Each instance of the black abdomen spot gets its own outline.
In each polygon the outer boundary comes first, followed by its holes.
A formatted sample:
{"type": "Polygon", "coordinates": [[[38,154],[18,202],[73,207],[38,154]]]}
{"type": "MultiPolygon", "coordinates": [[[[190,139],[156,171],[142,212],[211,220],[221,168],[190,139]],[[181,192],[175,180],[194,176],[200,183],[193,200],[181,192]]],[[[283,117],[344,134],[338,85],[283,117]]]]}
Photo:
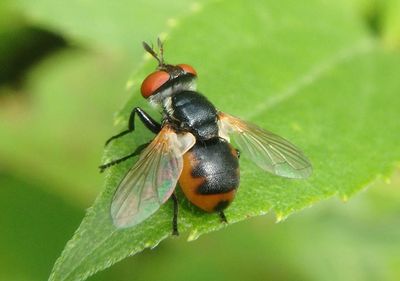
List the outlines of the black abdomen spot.
{"type": "Polygon", "coordinates": [[[231,145],[224,140],[217,138],[204,143],[198,144],[192,149],[192,151],[198,161],[196,166],[193,168],[192,173],[193,177],[204,179],[203,183],[197,188],[197,193],[205,195],[208,194],[217,194],[226,193],[236,189],[239,185],[239,165],[237,156],[233,155],[231,145]]]}

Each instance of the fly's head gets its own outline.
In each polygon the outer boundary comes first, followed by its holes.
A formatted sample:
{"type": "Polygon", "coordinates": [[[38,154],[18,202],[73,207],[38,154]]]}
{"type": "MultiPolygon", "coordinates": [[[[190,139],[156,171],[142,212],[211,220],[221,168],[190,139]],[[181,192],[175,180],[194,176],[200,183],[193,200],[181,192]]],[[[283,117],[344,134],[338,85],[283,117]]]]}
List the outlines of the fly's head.
{"type": "Polygon", "coordinates": [[[177,92],[185,90],[195,90],[197,74],[195,70],[192,66],[185,64],[181,64],[173,65],[164,63],[163,49],[163,45],[159,38],[158,40],[158,53],[151,47],[147,43],[143,42],[143,48],[158,61],[157,69],[146,77],[142,83],[141,88],[142,96],[150,101],[153,105],[160,105],[164,104],[165,100],[177,92]]]}

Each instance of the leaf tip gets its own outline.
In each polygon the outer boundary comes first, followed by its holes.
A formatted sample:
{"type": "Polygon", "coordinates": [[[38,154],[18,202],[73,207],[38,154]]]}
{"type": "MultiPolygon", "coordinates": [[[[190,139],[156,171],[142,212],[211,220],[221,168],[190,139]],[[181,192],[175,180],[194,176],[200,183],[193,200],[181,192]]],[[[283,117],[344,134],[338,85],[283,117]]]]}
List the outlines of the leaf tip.
{"type": "Polygon", "coordinates": [[[276,223],[279,223],[285,220],[285,219],[289,216],[282,213],[276,213],[276,223]]]}
{"type": "Polygon", "coordinates": [[[198,239],[200,235],[200,232],[196,229],[194,229],[194,230],[190,232],[188,236],[187,241],[193,241],[198,239]]]}

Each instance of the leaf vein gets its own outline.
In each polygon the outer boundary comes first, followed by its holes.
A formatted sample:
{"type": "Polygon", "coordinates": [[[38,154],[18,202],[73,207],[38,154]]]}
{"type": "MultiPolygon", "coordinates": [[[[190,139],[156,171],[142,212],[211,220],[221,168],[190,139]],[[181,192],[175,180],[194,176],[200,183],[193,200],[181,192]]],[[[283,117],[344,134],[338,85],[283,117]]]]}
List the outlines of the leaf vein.
{"type": "Polygon", "coordinates": [[[327,59],[315,65],[307,72],[293,81],[282,91],[265,99],[264,102],[259,103],[249,114],[245,114],[245,118],[249,120],[253,119],[263,113],[275,107],[300,93],[302,89],[313,84],[325,74],[336,67],[358,56],[367,54],[376,48],[374,41],[369,38],[364,38],[356,42],[349,47],[342,49],[327,59]]]}

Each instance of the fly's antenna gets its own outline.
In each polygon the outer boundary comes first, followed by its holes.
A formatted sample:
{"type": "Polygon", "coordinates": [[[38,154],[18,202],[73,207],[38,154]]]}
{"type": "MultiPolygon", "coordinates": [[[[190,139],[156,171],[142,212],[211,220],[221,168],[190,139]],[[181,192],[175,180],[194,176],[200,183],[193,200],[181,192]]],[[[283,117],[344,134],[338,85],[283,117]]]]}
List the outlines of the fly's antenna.
{"type": "Polygon", "coordinates": [[[152,47],[149,46],[146,42],[142,42],[144,49],[149,53],[158,61],[159,65],[160,66],[164,65],[163,64],[161,60],[159,58],[157,54],[152,47]]]}
{"type": "Polygon", "coordinates": [[[159,37],[158,36],[157,40],[160,56],[161,64],[164,65],[164,54],[163,43],[159,37]]]}
{"type": "Polygon", "coordinates": [[[151,46],[145,42],[142,42],[144,49],[150,54],[158,61],[159,67],[163,67],[165,64],[164,65],[163,48],[163,44],[159,38],[158,38],[157,42],[159,50],[159,54],[158,54],[155,52],[153,47],[149,47],[151,46]]]}

